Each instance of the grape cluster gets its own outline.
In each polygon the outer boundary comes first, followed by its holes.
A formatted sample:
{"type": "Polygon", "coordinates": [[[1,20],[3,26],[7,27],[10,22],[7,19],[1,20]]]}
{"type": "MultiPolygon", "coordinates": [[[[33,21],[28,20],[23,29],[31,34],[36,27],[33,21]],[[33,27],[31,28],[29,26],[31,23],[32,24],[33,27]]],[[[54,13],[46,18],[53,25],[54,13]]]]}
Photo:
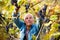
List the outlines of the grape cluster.
{"type": "Polygon", "coordinates": [[[10,25],[6,25],[6,32],[8,33],[10,27],[11,29],[13,27],[13,23],[8,24],[10,25]]]}
{"type": "Polygon", "coordinates": [[[39,17],[40,15],[42,19],[43,20],[46,14],[47,5],[43,5],[45,6],[38,12],[39,17]]]}
{"type": "Polygon", "coordinates": [[[15,6],[16,6],[17,10],[16,8],[17,11],[20,7],[19,5],[18,7],[17,1],[19,0],[11,0],[11,4],[15,6]],[[15,4],[14,5],[14,3],[15,3],[15,4]]]}
{"type": "Polygon", "coordinates": [[[30,5],[31,4],[28,4],[24,6],[27,8],[25,8],[27,13],[30,5]]]}
{"type": "Polygon", "coordinates": [[[44,5],[44,6],[43,10],[42,8],[44,15],[47,15],[45,14],[47,9],[47,5],[44,5]]]}
{"type": "Polygon", "coordinates": [[[11,4],[14,5],[15,2],[17,5],[17,0],[11,0],[11,4]]]}

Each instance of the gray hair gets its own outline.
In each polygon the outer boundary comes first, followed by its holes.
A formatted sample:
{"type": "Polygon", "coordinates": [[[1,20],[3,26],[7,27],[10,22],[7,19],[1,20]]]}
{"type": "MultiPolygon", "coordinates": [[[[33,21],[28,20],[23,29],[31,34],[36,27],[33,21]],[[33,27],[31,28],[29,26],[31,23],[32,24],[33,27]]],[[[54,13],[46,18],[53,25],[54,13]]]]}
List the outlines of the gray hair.
{"type": "Polygon", "coordinates": [[[33,15],[31,13],[27,13],[24,17],[24,21],[26,19],[27,15],[31,15],[33,19],[34,19],[33,15]]]}

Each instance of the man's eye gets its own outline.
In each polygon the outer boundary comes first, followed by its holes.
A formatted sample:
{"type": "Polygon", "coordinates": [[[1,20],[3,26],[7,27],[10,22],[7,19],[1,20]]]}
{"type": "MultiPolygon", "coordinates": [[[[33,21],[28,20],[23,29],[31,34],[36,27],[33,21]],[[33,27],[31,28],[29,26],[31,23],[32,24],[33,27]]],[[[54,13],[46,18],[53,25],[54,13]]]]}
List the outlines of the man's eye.
{"type": "Polygon", "coordinates": [[[28,19],[27,17],[26,19],[28,19]]]}
{"type": "Polygon", "coordinates": [[[31,16],[30,19],[32,18],[31,16]]]}

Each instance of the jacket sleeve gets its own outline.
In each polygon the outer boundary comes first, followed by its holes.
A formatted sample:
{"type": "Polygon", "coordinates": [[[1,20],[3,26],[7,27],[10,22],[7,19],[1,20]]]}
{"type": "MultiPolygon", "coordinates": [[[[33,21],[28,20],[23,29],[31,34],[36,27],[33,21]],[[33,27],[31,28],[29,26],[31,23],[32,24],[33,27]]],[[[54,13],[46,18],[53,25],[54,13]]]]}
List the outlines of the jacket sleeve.
{"type": "Polygon", "coordinates": [[[36,18],[36,30],[39,31],[39,26],[40,28],[39,24],[40,26],[39,22],[39,18],[36,18]]]}
{"type": "Polygon", "coordinates": [[[19,19],[19,15],[20,17],[19,13],[14,14],[13,12],[12,14],[12,18],[14,22],[17,26],[17,27],[21,28],[24,23],[24,22],[19,19]]]}

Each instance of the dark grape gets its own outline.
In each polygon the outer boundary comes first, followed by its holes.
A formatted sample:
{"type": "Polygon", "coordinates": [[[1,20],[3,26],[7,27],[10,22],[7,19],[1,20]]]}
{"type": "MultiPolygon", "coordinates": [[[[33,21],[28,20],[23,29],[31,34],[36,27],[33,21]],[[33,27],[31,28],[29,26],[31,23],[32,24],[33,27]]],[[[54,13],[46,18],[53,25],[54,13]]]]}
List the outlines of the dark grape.
{"type": "Polygon", "coordinates": [[[43,21],[44,18],[44,14],[43,16],[42,11],[41,9],[38,13],[38,14],[43,21]]]}
{"type": "Polygon", "coordinates": [[[6,31],[8,34],[9,29],[8,25],[7,27],[6,25],[6,31]]]}
{"type": "Polygon", "coordinates": [[[43,11],[44,10],[48,9],[47,8],[47,5],[44,5],[43,11]]]}
{"type": "Polygon", "coordinates": [[[39,11],[38,14],[41,18],[43,21],[44,19],[47,7],[47,5],[43,5],[45,6],[42,8],[43,9],[39,11]]]}
{"type": "Polygon", "coordinates": [[[30,5],[28,3],[26,6],[25,4],[26,10],[27,13],[30,5]]]}
{"type": "Polygon", "coordinates": [[[10,23],[10,24],[6,26],[6,31],[8,34],[9,28],[12,28],[13,27],[13,23],[10,23]]]}
{"type": "Polygon", "coordinates": [[[42,8],[44,15],[45,15],[47,7],[47,5],[44,5],[44,8],[42,8]]]}
{"type": "Polygon", "coordinates": [[[17,1],[19,0],[11,0],[11,4],[15,6],[16,6],[17,10],[16,8],[17,11],[20,7],[19,5],[18,7],[17,1]],[[15,4],[14,5],[14,3],[15,3],[15,4]]]}
{"type": "Polygon", "coordinates": [[[13,23],[9,23],[11,24],[7,25],[11,28],[13,27],[13,23]]]}
{"type": "Polygon", "coordinates": [[[17,3],[17,0],[11,0],[11,4],[14,5],[14,3],[17,3]]]}

